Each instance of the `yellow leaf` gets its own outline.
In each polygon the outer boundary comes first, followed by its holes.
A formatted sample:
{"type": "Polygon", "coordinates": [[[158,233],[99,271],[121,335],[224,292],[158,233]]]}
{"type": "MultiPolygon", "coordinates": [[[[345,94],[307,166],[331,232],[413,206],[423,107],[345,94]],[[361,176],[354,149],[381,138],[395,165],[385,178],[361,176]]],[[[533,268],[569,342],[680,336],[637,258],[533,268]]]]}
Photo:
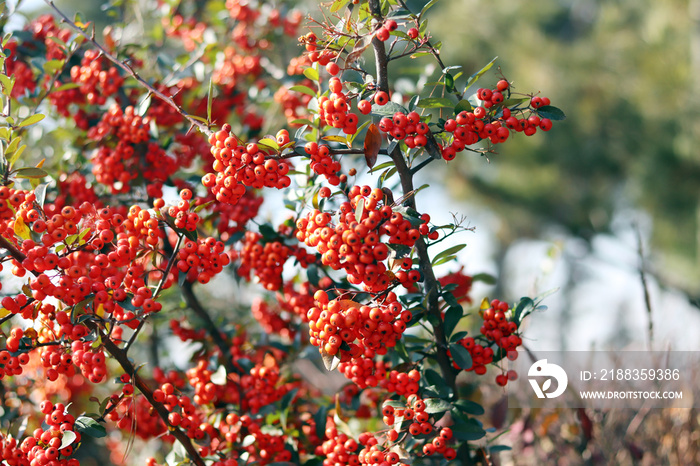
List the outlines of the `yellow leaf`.
{"type": "Polygon", "coordinates": [[[21,238],[26,240],[31,238],[29,229],[21,217],[15,217],[14,226],[14,230],[15,234],[21,238]]]}
{"type": "Polygon", "coordinates": [[[480,305],[479,313],[482,317],[483,316],[483,312],[491,307],[490,305],[490,301],[488,297],[484,297],[480,305]]]}
{"type": "Polygon", "coordinates": [[[12,313],[7,309],[5,308],[0,308],[0,319],[4,318],[9,315],[12,313]]]}
{"type": "Polygon", "coordinates": [[[42,168],[44,163],[45,163],[46,159],[44,158],[35,166],[38,168],[42,168]]]}

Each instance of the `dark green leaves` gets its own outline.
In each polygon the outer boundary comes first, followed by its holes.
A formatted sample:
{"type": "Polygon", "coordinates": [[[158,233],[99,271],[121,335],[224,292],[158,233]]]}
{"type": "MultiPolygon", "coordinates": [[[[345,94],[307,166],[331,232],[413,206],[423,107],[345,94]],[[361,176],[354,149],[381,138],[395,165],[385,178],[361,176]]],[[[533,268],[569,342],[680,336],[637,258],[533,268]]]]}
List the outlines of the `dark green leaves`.
{"type": "Polygon", "coordinates": [[[79,416],[75,422],[75,430],[82,434],[97,438],[106,437],[106,431],[105,427],[92,418],[85,416],[79,416]]]}
{"type": "Polygon", "coordinates": [[[424,400],[426,405],[425,412],[429,414],[441,413],[449,410],[452,408],[452,404],[445,400],[437,398],[428,398],[424,400]]]}
{"type": "Polygon", "coordinates": [[[458,366],[462,369],[467,369],[471,368],[472,364],[472,359],[469,353],[464,347],[457,343],[451,343],[449,346],[452,358],[458,366]]]}
{"type": "Polygon", "coordinates": [[[432,265],[435,266],[445,263],[456,258],[456,253],[463,249],[467,244],[461,244],[449,248],[439,253],[435,257],[432,261],[432,265]]]}
{"type": "Polygon", "coordinates": [[[542,118],[547,118],[554,121],[558,121],[565,120],[566,116],[563,111],[556,107],[549,105],[551,106],[544,106],[536,109],[537,114],[542,118]]]}
{"type": "Polygon", "coordinates": [[[456,307],[450,307],[446,312],[444,320],[444,328],[445,334],[448,338],[452,333],[461,319],[463,315],[463,310],[461,306],[456,307]]]}

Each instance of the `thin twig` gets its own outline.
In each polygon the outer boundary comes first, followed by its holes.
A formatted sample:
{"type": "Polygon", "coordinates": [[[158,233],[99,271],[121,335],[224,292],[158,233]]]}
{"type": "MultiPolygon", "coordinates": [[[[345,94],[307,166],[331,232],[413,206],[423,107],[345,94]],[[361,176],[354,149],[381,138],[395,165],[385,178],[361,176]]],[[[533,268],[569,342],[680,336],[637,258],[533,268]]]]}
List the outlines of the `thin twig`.
{"type": "Polygon", "coordinates": [[[191,461],[198,466],[205,466],[205,462],[199,454],[197,448],[194,446],[189,438],[180,428],[170,425],[168,418],[169,412],[162,403],[157,402],[153,396],[153,392],[144,379],[139,375],[134,366],[128,357],[126,351],[118,347],[111,339],[107,338],[95,322],[88,320],[84,323],[90,330],[95,332],[100,337],[105,349],[120,365],[126,374],[131,374],[133,383],[141,392],[168,427],[169,431],[185,449],[191,461]]]}
{"type": "MultiPolygon", "coordinates": [[[[175,262],[184,236],[184,234],[180,234],[176,244],[171,254],[165,270],[161,279],[152,295],[155,300],[160,293],[175,262]]],[[[143,318],[131,336],[124,348],[125,351],[128,351],[132,344],[133,344],[144,325],[146,321],[146,316],[143,316],[143,318]]]]}
{"type": "MultiPolygon", "coordinates": [[[[180,286],[183,297],[186,303],[203,322],[207,332],[221,353],[224,366],[229,374],[239,373],[232,361],[230,346],[221,335],[220,329],[216,325],[207,311],[200,303],[193,290],[192,283],[186,281],[180,286]]],[[[167,241],[164,248],[170,253],[170,246],[167,241]]]]}
{"type": "Polygon", "coordinates": [[[644,297],[648,318],[648,340],[649,350],[652,350],[653,344],[653,325],[652,308],[646,275],[646,271],[645,258],[643,248],[643,242],[639,226],[638,224],[635,227],[638,245],[639,267],[640,280],[643,289],[644,297]]]}
{"type": "Polygon", "coordinates": [[[132,77],[151,94],[159,98],[171,107],[184,118],[194,127],[198,127],[199,131],[208,136],[214,133],[209,128],[209,127],[186,112],[181,107],[176,104],[172,98],[157,90],[140,76],[131,65],[120,60],[108,51],[90,35],[68,18],[63,12],[56,7],[53,1],[49,0],[44,0],[46,4],[50,6],[68,25],[100,51],[103,56],[122,69],[132,77]]]}

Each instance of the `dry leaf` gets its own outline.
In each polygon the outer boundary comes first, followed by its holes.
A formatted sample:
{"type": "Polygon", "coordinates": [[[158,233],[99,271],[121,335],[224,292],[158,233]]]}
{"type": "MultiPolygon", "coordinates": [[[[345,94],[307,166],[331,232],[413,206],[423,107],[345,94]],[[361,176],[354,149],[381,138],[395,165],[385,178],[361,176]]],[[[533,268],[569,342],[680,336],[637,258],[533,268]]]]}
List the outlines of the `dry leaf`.
{"type": "Polygon", "coordinates": [[[372,123],[368,127],[364,142],[364,153],[367,165],[371,169],[375,165],[382,141],[381,135],[376,125],[372,123]]]}

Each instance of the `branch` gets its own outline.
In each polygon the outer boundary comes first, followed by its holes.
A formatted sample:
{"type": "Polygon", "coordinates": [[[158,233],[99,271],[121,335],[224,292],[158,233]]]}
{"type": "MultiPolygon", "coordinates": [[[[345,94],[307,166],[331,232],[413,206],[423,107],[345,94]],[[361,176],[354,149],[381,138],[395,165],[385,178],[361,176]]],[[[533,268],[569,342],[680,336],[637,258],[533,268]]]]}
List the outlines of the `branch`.
{"type": "MultiPolygon", "coordinates": [[[[177,254],[180,248],[184,235],[185,234],[180,234],[174,248],[172,249],[170,257],[165,270],[161,279],[153,293],[153,299],[156,299],[160,293],[177,258],[177,254]]],[[[124,350],[128,351],[132,344],[133,344],[146,321],[146,316],[142,319],[133,333],[125,346],[124,350]]],[[[167,244],[167,235],[165,241],[167,244]]]]}
{"type": "Polygon", "coordinates": [[[131,374],[134,385],[138,388],[168,427],[169,433],[175,437],[180,444],[184,447],[193,463],[198,466],[205,466],[205,462],[199,454],[197,449],[192,443],[189,437],[178,427],[171,426],[168,420],[169,412],[164,405],[156,401],[153,397],[153,392],[145,381],[138,373],[124,350],[120,349],[112,340],[105,335],[93,320],[86,320],[85,324],[91,331],[95,331],[100,337],[105,349],[120,365],[126,374],[131,374]]]}
{"type": "Polygon", "coordinates": [[[143,87],[148,90],[150,94],[154,95],[166,103],[201,132],[209,137],[213,133],[209,127],[186,112],[181,107],[176,104],[172,98],[157,90],[140,76],[131,65],[120,60],[108,51],[90,35],[89,35],[66,16],[62,11],[57,8],[52,0],[44,0],[62,19],[67,24],[96,48],[109,60],[116,65],[121,68],[132,77],[143,87]]]}
{"type": "MultiPolygon", "coordinates": [[[[457,396],[456,385],[456,373],[447,354],[448,344],[444,329],[444,324],[438,301],[438,294],[439,284],[432,267],[426,244],[422,237],[418,237],[415,246],[419,260],[420,268],[423,275],[424,284],[428,300],[427,303],[428,307],[427,312],[435,316],[435,323],[432,328],[437,345],[436,358],[444,379],[453,392],[454,396],[457,396]]],[[[404,193],[414,191],[412,175],[398,146],[390,155],[397,169],[404,193]]],[[[416,210],[415,196],[409,196],[404,203],[416,210]]]]}
{"type": "MultiPolygon", "coordinates": [[[[203,307],[194,293],[192,283],[186,281],[180,286],[183,297],[186,303],[203,322],[208,333],[218,348],[222,355],[223,362],[228,374],[239,373],[232,361],[230,347],[221,335],[220,331],[205,308],[203,307]]],[[[174,254],[169,242],[165,240],[165,248],[170,254],[174,254]]]]}
{"type": "MultiPolygon", "coordinates": [[[[433,270],[425,241],[420,236],[415,244],[423,277],[427,298],[427,312],[435,317],[433,331],[437,346],[436,358],[446,384],[453,390],[453,396],[457,397],[456,382],[456,373],[447,354],[448,344],[444,329],[444,324],[438,301],[439,284],[433,270]]],[[[384,43],[375,38],[371,41],[374,48],[378,79],[378,89],[388,93],[388,63],[384,43]]],[[[404,194],[414,192],[413,177],[411,170],[407,165],[402,152],[397,145],[389,155],[394,163],[399,175],[404,194]]],[[[370,10],[377,20],[381,20],[380,5],[378,0],[370,0],[369,4],[370,10]]],[[[408,206],[416,210],[415,196],[409,196],[404,202],[408,206]]]]}
{"type": "Polygon", "coordinates": [[[643,289],[644,297],[648,318],[648,340],[649,348],[651,351],[653,344],[653,327],[652,308],[646,275],[646,269],[644,252],[643,247],[643,242],[640,230],[639,225],[636,225],[636,231],[638,246],[638,254],[640,262],[639,267],[640,280],[643,289]]]}

